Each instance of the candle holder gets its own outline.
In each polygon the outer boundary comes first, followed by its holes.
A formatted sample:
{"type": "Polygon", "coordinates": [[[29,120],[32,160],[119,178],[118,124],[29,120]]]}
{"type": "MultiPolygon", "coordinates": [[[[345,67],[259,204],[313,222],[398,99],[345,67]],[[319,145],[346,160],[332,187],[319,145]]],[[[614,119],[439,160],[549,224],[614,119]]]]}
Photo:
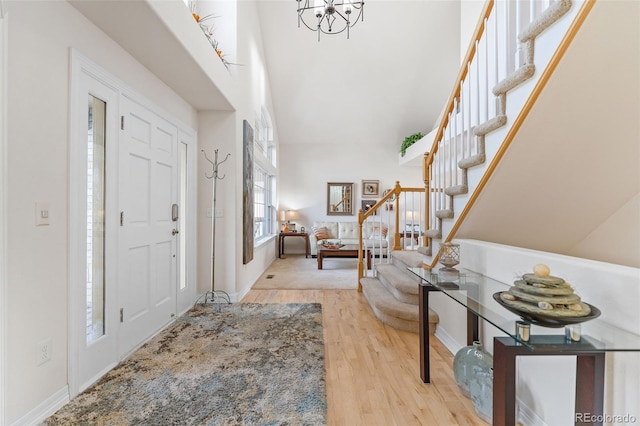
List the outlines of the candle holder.
{"type": "Polygon", "coordinates": [[[458,265],[460,261],[460,248],[458,244],[448,242],[441,244],[439,252],[439,262],[445,267],[440,269],[449,272],[459,272],[452,266],[458,265]]]}
{"type": "Polygon", "coordinates": [[[565,326],[565,336],[567,341],[570,342],[579,342],[581,339],[581,325],[579,324],[571,324],[565,326]]]}
{"type": "Polygon", "coordinates": [[[530,338],[530,332],[531,324],[525,321],[516,321],[516,336],[520,341],[524,342],[528,342],[530,338]]]}

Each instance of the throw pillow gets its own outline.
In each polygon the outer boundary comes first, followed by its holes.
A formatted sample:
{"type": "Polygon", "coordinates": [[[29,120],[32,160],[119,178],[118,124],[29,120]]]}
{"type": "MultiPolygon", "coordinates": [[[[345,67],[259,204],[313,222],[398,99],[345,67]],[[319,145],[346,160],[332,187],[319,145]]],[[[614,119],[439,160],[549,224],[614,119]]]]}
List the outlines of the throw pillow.
{"type": "Polygon", "coordinates": [[[328,228],[324,227],[315,228],[314,226],[313,231],[313,232],[315,236],[318,241],[331,238],[329,233],[328,228]]]}
{"type": "Polygon", "coordinates": [[[372,233],[370,237],[370,239],[381,238],[386,238],[388,232],[388,228],[386,227],[381,227],[375,226],[377,227],[373,227],[372,233]]]}

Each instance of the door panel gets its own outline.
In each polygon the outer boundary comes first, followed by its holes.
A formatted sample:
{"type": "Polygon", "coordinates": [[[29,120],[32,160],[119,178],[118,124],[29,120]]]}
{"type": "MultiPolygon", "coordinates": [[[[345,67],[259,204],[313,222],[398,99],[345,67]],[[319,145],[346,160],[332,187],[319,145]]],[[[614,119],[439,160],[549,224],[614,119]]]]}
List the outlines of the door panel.
{"type": "Polygon", "coordinates": [[[117,342],[119,325],[117,315],[115,278],[118,248],[114,237],[117,228],[117,183],[116,174],[111,172],[117,163],[118,96],[114,88],[82,70],[74,68],[73,92],[72,97],[70,179],[70,232],[69,236],[70,276],[70,302],[71,316],[70,341],[74,349],[69,356],[69,387],[71,396],[75,396],[118,362],[117,342]]]}
{"type": "Polygon", "coordinates": [[[128,283],[135,283],[138,285],[129,285],[127,295],[130,297],[127,305],[127,313],[132,321],[145,314],[149,311],[148,301],[150,296],[149,290],[151,285],[149,273],[150,269],[150,250],[149,246],[143,246],[141,247],[130,247],[126,255],[129,270],[128,283]]]}
{"type": "Polygon", "coordinates": [[[177,128],[158,116],[123,96],[121,105],[124,118],[121,142],[121,176],[126,177],[121,183],[121,209],[122,213],[121,240],[121,278],[119,296],[122,309],[121,345],[120,350],[121,355],[127,354],[143,341],[161,328],[174,317],[176,310],[176,294],[177,276],[176,251],[177,237],[172,234],[171,205],[177,202],[177,128]]]}

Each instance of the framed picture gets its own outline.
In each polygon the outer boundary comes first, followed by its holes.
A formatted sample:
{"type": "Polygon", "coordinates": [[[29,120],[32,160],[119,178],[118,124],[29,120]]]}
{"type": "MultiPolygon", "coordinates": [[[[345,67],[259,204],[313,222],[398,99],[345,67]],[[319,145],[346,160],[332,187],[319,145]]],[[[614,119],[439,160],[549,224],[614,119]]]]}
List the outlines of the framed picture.
{"type": "MultiPolygon", "coordinates": [[[[372,200],[361,200],[362,207],[363,212],[366,212],[374,206],[377,202],[378,201],[374,199],[372,200]]],[[[375,211],[374,214],[376,214],[375,211]]]]}
{"type": "Polygon", "coordinates": [[[247,264],[253,259],[254,237],[254,196],[253,191],[254,185],[253,174],[254,152],[254,135],[253,130],[248,121],[243,120],[243,264],[247,264]]]}
{"type": "Polygon", "coordinates": [[[379,180],[362,180],[362,196],[378,196],[379,194],[379,180]]]}

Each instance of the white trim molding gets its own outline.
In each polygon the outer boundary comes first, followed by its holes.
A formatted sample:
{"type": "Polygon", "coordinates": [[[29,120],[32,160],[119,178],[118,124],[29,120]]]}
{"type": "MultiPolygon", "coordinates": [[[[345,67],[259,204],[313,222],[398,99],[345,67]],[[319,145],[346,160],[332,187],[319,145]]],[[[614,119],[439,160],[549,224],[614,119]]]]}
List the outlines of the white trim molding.
{"type": "Polygon", "coordinates": [[[40,403],[40,404],[12,423],[12,426],[39,425],[49,417],[70,401],[68,387],[64,386],[53,394],[40,403]]]}
{"type": "Polygon", "coordinates": [[[6,424],[5,402],[6,398],[6,350],[7,346],[6,337],[7,313],[8,309],[7,292],[7,237],[7,196],[8,190],[7,167],[8,162],[7,155],[7,98],[6,94],[7,82],[7,50],[6,46],[7,40],[7,22],[6,7],[3,0],[0,0],[0,424],[6,424]]]}

